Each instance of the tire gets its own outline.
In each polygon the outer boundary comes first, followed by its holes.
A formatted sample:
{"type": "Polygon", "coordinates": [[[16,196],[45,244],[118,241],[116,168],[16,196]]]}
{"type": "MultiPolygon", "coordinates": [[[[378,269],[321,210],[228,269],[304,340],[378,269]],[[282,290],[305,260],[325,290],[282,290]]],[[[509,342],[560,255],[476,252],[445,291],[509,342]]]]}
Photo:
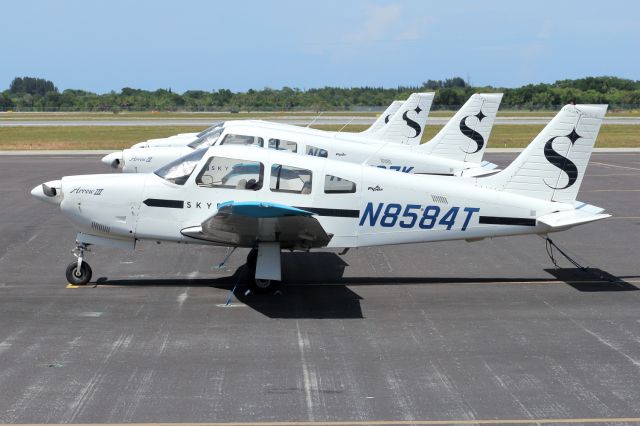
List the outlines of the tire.
{"type": "Polygon", "coordinates": [[[246,265],[251,275],[255,275],[255,273],[257,262],[258,250],[256,249],[251,249],[247,256],[246,261],[246,265]]]}
{"type": "Polygon", "coordinates": [[[92,271],[90,266],[87,262],[83,261],[81,265],[80,272],[81,273],[77,274],[77,261],[74,261],[67,266],[66,271],[66,276],[68,283],[75,285],[86,285],[91,279],[92,275],[92,271]]]}
{"type": "Polygon", "coordinates": [[[246,262],[248,285],[252,292],[258,294],[270,294],[275,290],[280,283],[280,281],[256,279],[255,274],[257,263],[258,249],[252,249],[247,256],[247,260],[246,262]]]}
{"type": "Polygon", "coordinates": [[[249,282],[249,287],[253,293],[260,294],[271,294],[276,290],[280,283],[280,281],[271,280],[257,279],[254,277],[250,277],[249,282]]]}

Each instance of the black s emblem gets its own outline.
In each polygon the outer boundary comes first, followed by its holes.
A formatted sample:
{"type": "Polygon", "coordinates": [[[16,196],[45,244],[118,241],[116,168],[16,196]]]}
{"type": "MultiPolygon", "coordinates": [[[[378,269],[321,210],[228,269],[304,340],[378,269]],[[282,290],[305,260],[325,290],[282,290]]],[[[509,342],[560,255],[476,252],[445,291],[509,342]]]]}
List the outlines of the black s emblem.
{"type": "MultiPolygon", "coordinates": [[[[420,135],[422,131],[421,127],[418,123],[407,116],[407,115],[409,111],[405,111],[402,116],[403,119],[409,127],[413,129],[416,132],[414,136],[408,138],[415,138],[419,136],[420,135]]],[[[419,105],[412,111],[415,111],[418,116],[422,110],[419,105]]]]}
{"type": "Polygon", "coordinates": [[[473,140],[476,144],[476,149],[473,151],[465,151],[463,148],[463,152],[469,154],[473,154],[481,150],[485,143],[484,139],[481,134],[472,129],[466,125],[466,120],[471,117],[477,117],[480,123],[485,116],[481,110],[476,115],[470,115],[465,117],[461,120],[459,128],[463,135],[473,140]]]}
{"type": "Polygon", "coordinates": [[[553,137],[546,142],[544,148],[544,156],[550,163],[567,174],[568,181],[564,187],[554,187],[550,185],[545,181],[545,183],[548,187],[556,190],[560,190],[568,188],[576,182],[578,175],[578,171],[576,166],[572,161],[556,152],[552,145],[555,139],[563,137],[567,137],[571,142],[572,147],[580,137],[574,128],[569,135],[553,137]]]}

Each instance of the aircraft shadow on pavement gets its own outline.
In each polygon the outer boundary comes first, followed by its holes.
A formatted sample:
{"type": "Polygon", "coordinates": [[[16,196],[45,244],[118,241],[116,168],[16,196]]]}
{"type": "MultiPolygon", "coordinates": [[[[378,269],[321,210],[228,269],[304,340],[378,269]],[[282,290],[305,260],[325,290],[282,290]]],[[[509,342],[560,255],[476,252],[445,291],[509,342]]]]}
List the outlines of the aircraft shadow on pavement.
{"type": "Polygon", "coordinates": [[[622,277],[618,277],[611,274],[598,268],[588,268],[584,270],[577,268],[563,268],[557,269],[546,269],[544,270],[558,279],[558,280],[563,281],[575,289],[582,292],[608,292],[631,291],[636,291],[640,289],[633,284],[626,281],[622,277]]]}

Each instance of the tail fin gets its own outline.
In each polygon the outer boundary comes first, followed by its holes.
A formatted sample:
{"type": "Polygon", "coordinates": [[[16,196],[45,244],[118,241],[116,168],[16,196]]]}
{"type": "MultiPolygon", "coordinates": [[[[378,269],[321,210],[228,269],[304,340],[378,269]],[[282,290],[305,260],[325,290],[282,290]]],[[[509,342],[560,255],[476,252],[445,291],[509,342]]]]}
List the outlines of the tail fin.
{"type": "Polygon", "coordinates": [[[433,139],[418,147],[419,152],[453,160],[471,162],[480,164],[489,138],[502,97],[502,93],[493,93],[489,94],[473,94],[456,114],[449,121],[433,139]]]}
{"type": "Polygon", "coordinates": [[[608,105],[566,105],[516,159],[504,170],[494,175],[477,179],[478,184],[483,186],[487,185],[504,191],[552,201],[570,203],[574,201],[580,186],[601,125],[608,105]]]}
{"type": "Polygon", "coordinates": [[[383,127],[376,131],[367,133],[367,136],[389,142],[411,145],[416,145],[420,144],[424,129],[434,96],[433,92],[427,93],[413,93],[402,106],[389,120],[383,127]]]}
{"type": "Polygon", "coordinates": [[[391,103],[387,108],[376,120],[370,127],[362,132],[360,132],[364,134],[376,131],[383,127],[405,102],[406,101],[396,100],[391,103]]]}

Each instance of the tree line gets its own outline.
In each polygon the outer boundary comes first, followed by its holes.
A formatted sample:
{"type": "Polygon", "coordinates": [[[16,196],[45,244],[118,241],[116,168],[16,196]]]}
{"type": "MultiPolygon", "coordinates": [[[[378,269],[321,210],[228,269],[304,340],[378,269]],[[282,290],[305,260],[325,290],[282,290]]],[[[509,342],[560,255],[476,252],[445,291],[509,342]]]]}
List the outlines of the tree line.
{"type": "Polygon", "coordinates": [[[175,93],[170,89],[160,89],[153,91],[125,87],[118,92],[99,94],[77,89],[66,89],[60,92],[53,82],[44,79],[31,77],[17,77],[11,83],[8,89],[0,92],[0,110],[32,111],[150,111],[241,111],[302,110],[313,111],[348,110],[385,107],[396,99],[406,99],[411,92],[436,91],[433,109],[446,109],[462,105],[471,94],[478,92],[503,92],[502,109],[512,108],[529,110],[542,109],[553,109],[568,103],[608,103],[612,109],[627,109],[640,107],[640,81],[608,76],[601,76],[569,80],[561,80],[551,83],[531,84],[516,88],[480,87],[469,85],[460,77],[442,80],[428,80],[419,86],[403,86],[395,88],[367,87],[328,87],[303,90],[287,87],[279,89],[267,88],[242,92],[233,92],[227,89],[209,91],[189,90],[181,94],[175,93]]]}

